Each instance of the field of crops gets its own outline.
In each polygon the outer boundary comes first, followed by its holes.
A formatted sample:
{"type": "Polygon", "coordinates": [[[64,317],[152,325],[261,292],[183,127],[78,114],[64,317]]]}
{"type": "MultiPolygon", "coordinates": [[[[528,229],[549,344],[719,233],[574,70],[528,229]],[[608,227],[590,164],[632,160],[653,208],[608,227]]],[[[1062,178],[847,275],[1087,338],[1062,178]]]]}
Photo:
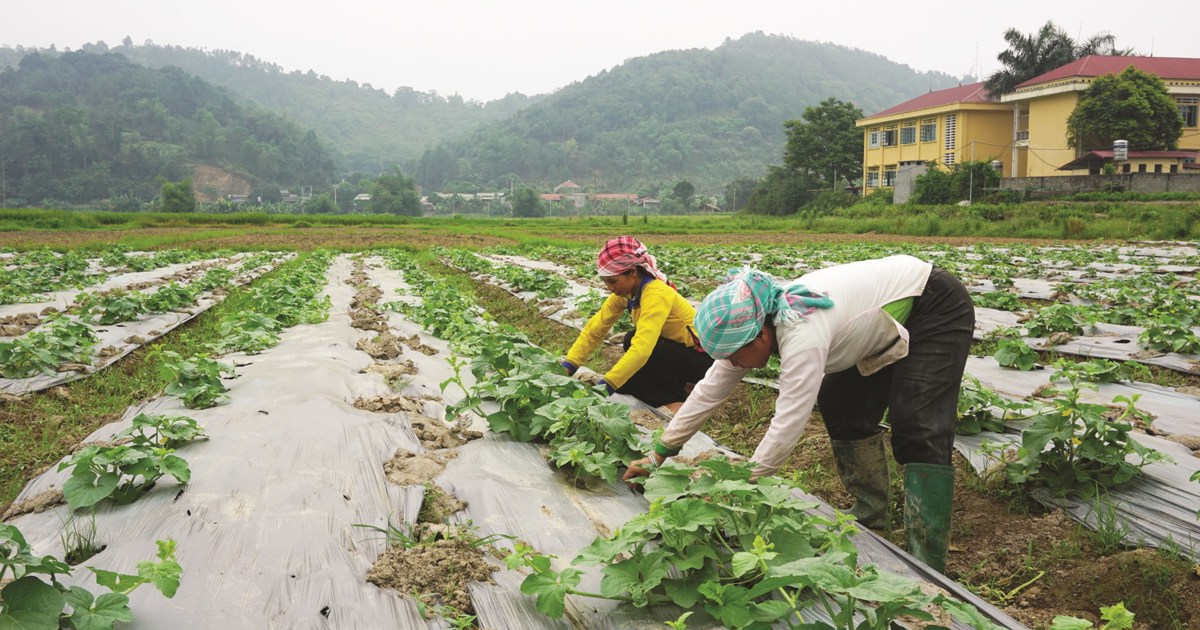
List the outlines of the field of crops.
{"type": "Polygon", "coordinates": [[[787,279],[827,265],[899,253],[923,257],[963,278],[976,301],[977,339],[959,400],[960,486],[948,576],[928,570],[891,542],[891,533],[867,531],[836,510],[846,497],[826,490],[830,476],[818,421],[785,471],[751,485],[744,457],[769,415],[778,365],[761,370],[675,461],[658,469],[640,494],[617,481],[626,463],[641,456],[664,417],[632,398],[608,396],[560,372],[561,345],[604,298],[594,272],[595,247],[387,248],[349,254],[319,249],[297,254],[188,250],[0,253],[0,437],[10,492],[0,531],[0,628],[119,627],[841,628],[936,627],[958,628],[1088,628],[1068,615],[1109,627],[1180,627],[1199,622],[1200,492],[1200,251],[1190,243],[1133,243],[1117,246],[862,244],[655,246],[661,267],[693,302],[701,299],[732,268],[750,265],[787,279]],[[1166,609],[1153,611],[1118,574],[1130,557],[1166,609]],[[1084,563],[1100,583],[1084,594],[1054,564],[1084,563]],[[1046,535],[1055,554],[1034,557],[1034,543],[1052,521],[1058,529],[1046,535]],[[90,412],[91,397],[120,400],[112,416],[90,412]],[[1007,527],[1014,538],[978,537],[989,527],[1007,527]],[[545,337],[536,319],[558,328],[559,341],[545,337]],[[975,511],[994,522],[967,528],[975,511]]]}

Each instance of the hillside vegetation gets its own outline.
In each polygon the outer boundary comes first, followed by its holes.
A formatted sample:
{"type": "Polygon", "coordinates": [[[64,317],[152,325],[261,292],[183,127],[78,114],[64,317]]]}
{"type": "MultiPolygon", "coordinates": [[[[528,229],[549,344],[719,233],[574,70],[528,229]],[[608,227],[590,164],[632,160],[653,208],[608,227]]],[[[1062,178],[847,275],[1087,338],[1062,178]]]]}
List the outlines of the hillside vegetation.
{"type": "Polygon", "coordinates": [[[333,161],[316,136],[275,113],[245,108],[226,92],[174,67],[155,70],[136,65],[121,55],[72,52],[54,56],[33,53],[0,74],[0,174],[5,206],[61,202],[79,203],[104,199],[151,199],[158,193],[157,177],[175,180],[190,177],[198,164],[214,165],[248,180],[259,193],[278,195],[279,187],[328,182],[332,179],[333,161]]]}
{"type": "Polygon", "coordinates": [[[735,177],[762,177],[768,164],[780,162],[785,138],[783,121],[799,118],[805,109],[831,97],[853,103],[869,114],[925,92],[958,84],[958,79],[939,73],[921,73],[871,53],[839,46],[755,33],[725,43],[718,48],[668,51],[629,60],[617,67],[563,88],[541,103],[526,108],[508,120],[487,124],[465,139],[446,142],[425,152],[415,172],[417,181],[428,190],[479,187],[508,187],[510,180],[546,188],[567,179],[605,191],[653,193],[681,179],[690,180],[701,193],[714,194],[735,177]]]}
{"type": "MultiPolygon", "coordinates": [[[[407,165],[429,147],[445,139],[465,134],[484,122],[507,118],[523,107],[542,99],[517,93],[486,103],[465,100],[457,95],[443,96],[402,86],[390,94],[381,89],[351,80],[336,80],[312,71],[287,71],[277,64],[251,55],[229,50],[206,50],[148,43],[136,45],[130,41],[111,47],[101,42],[82,46],[84,52],[119,53],[134,62],[152,68],[175,66],[210,83],[227,88],[241,103],[283,114],[302,127],[311,128],[333,155],[340,172],[378,173],[396,164],[407,165]]],[[[15,66],[28,49],[0,49],[0,66],[15,66]]],[[[396,76],[404,76],[403,68],[396,68],[396,76]]]]}

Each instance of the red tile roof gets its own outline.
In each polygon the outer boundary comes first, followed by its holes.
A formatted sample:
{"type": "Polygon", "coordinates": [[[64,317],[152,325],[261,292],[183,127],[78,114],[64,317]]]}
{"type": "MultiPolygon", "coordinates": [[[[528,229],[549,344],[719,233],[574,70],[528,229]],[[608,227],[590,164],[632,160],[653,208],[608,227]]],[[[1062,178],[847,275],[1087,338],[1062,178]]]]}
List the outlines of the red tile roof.
{"type": "Polygon", "coordinates": [[[1133,66],[1140,70],[1157,76],[1163,79],[1200,80],[1200,58],[1145,57],[1133,56],[1094,56],[1082,58],[1028,80],[1015,87],[1017,89],[1052,81],[1073,77],[1096,77],[1108,74],[1118,74],[1128,67],[1133,66]]]}
{"type": "Polygon", "coordinates": [[[983,81],[966,85],[930,92],[872,115],[866,118],[873,118],[893,115],[911,111],[959,103],[998,103],[997,100],[988,98],[983,81]]]}

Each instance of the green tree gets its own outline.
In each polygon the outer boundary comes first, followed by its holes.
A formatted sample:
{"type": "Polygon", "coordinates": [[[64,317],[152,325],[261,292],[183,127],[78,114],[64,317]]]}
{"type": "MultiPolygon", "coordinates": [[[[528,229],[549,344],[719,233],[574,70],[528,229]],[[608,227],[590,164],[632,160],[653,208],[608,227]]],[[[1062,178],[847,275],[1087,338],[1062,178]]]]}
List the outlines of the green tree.
{"type": "Polygon", "coordinates": [[[1112,140],[1127,139],[1131,150],[1153,150],[1174,149],[1182,132],[1183,121],[1176,104],[1160,78],[1130,66],[1118,75],[1109,74],[1096,79],[1083,94],[1068,120],[1068,146],[1085,149],[1112,146],[1112,140]]]}
{"type": "Polygon", "coordinates": [[[725,188],[724,199],[725,206],[730,212],[735,212],[746,207],[752,194],[759,184],[758,180],[748,177],[741,177],[728,183],[725,188]]]}
{"type": "Polygon", "coordinates": [[[855,126],[856,120],[863,117],[863,111],[855,105],[830,97],[816,106],[807,108],[802,115],[802,120],[791,120],[783,123],[788,133],[784,153],[784,167],[813,173],[824,182],[826,188],[837,188],[839,178],[855,178],[862,168],[863,141],[862,134],[855,126]]]}
{"type": "Polygon", "coordinates": [[[999,175],[988,161],[958,162],[948,171],[938,168],[936,164],[931,163],[928,170],[916,178],[913,193],[908,202],[916,204],[950,204],[973,197],[978,200],[985,189],[999,187],[999,175]]]}
{"type": "Polygon", "coordinates": [[[812,198],[810,178],[805,174],[786,167],[772,166],[769,173],[754,191],[745,210],[747,213],[773,215],[788,215],[793,214],[812,198]]]}
{"type": "Polygon", "coordinates": [[[303,214],[332,214],[338,212],[338,208],[334,203],[330,195],[326,193],[322,193],[311,198],[303,204],[303,214]]]}
{"type": "Polygon", "coordinates": [[[177,182],[171,182],[161,178],[161,211],[174,213],[185,212],[194,212],[196,208],[196,199],[194,191],[192,178],[189,177],[177,182]]]}
{"type": "Polygon", "coordinates": [[[1132,53],[1131,49],[1118,50],[1115,46],[1115,36],[1107,33],[1097,34],[1079,43],[1049,20],[1038,32],[1026,35],[1013,28],[1008,29],[1003,36],[1010,46],[996,57],[1005,67],[989,76],[984,87],[995,97],[1012,91],[1020,83],[1083,57],[1091,55],[1127,55],[1132,53]]]}
{"type": "Polygon", "coordinates": [[[695,187],[691,182],[683,180],[676,183],[672,190],[672,195],[682,206],[683,212],[687,212],[691,210],[694,201],[695,187]]]}
{"type": "Polygon", "coordinates": [[[545,212],[538,193],[532,188],[523,186],[514,190],[511,201],[512,206],[513,216],[520,217],[543,217],[545,212]]]}
{"type": "Polygon", "coordinates": [[[393,167],[392,173],[380,176],[372,185],[370,191],[371,199],[367,207],[369,213],[420,216],[420,199],[412,179],[403,175],[398,167],[393,167]]]}

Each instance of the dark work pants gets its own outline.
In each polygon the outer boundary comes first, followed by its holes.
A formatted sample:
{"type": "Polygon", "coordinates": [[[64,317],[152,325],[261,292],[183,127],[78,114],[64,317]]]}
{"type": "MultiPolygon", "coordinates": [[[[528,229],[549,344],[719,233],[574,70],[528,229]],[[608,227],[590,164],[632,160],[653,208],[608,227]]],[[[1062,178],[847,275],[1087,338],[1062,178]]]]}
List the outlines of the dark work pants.
{"type": "Polygon", "coordinates": [[[950,465],[956,423],[957,401],[974,328],[974,306],[963,284],[950,273],[935,267],[922,294],[916,298],[905,326],[910,335],[909,356],[869,376],[863,377],[855,367],[825,376],[818,397],[818,405],[831,439],[854,440],[868,437],[881,431],[880,424],[886,410],[892,433],[891,441],[895,458],[900,464],[919,463],[950,465]]]}
{"type": "MultiPolygon", "coordinates": [[[[685,385],[699,383],[713,363],[713,359],[703,352],[665,338],[660,337],[645,365],[639,370],[617,391],[634,397],[653,407],[684,401],[689,393],[685,385]]],[[[623,339],[623,350],[628,351],[636,331],[629,331],[623,339]]]]}

